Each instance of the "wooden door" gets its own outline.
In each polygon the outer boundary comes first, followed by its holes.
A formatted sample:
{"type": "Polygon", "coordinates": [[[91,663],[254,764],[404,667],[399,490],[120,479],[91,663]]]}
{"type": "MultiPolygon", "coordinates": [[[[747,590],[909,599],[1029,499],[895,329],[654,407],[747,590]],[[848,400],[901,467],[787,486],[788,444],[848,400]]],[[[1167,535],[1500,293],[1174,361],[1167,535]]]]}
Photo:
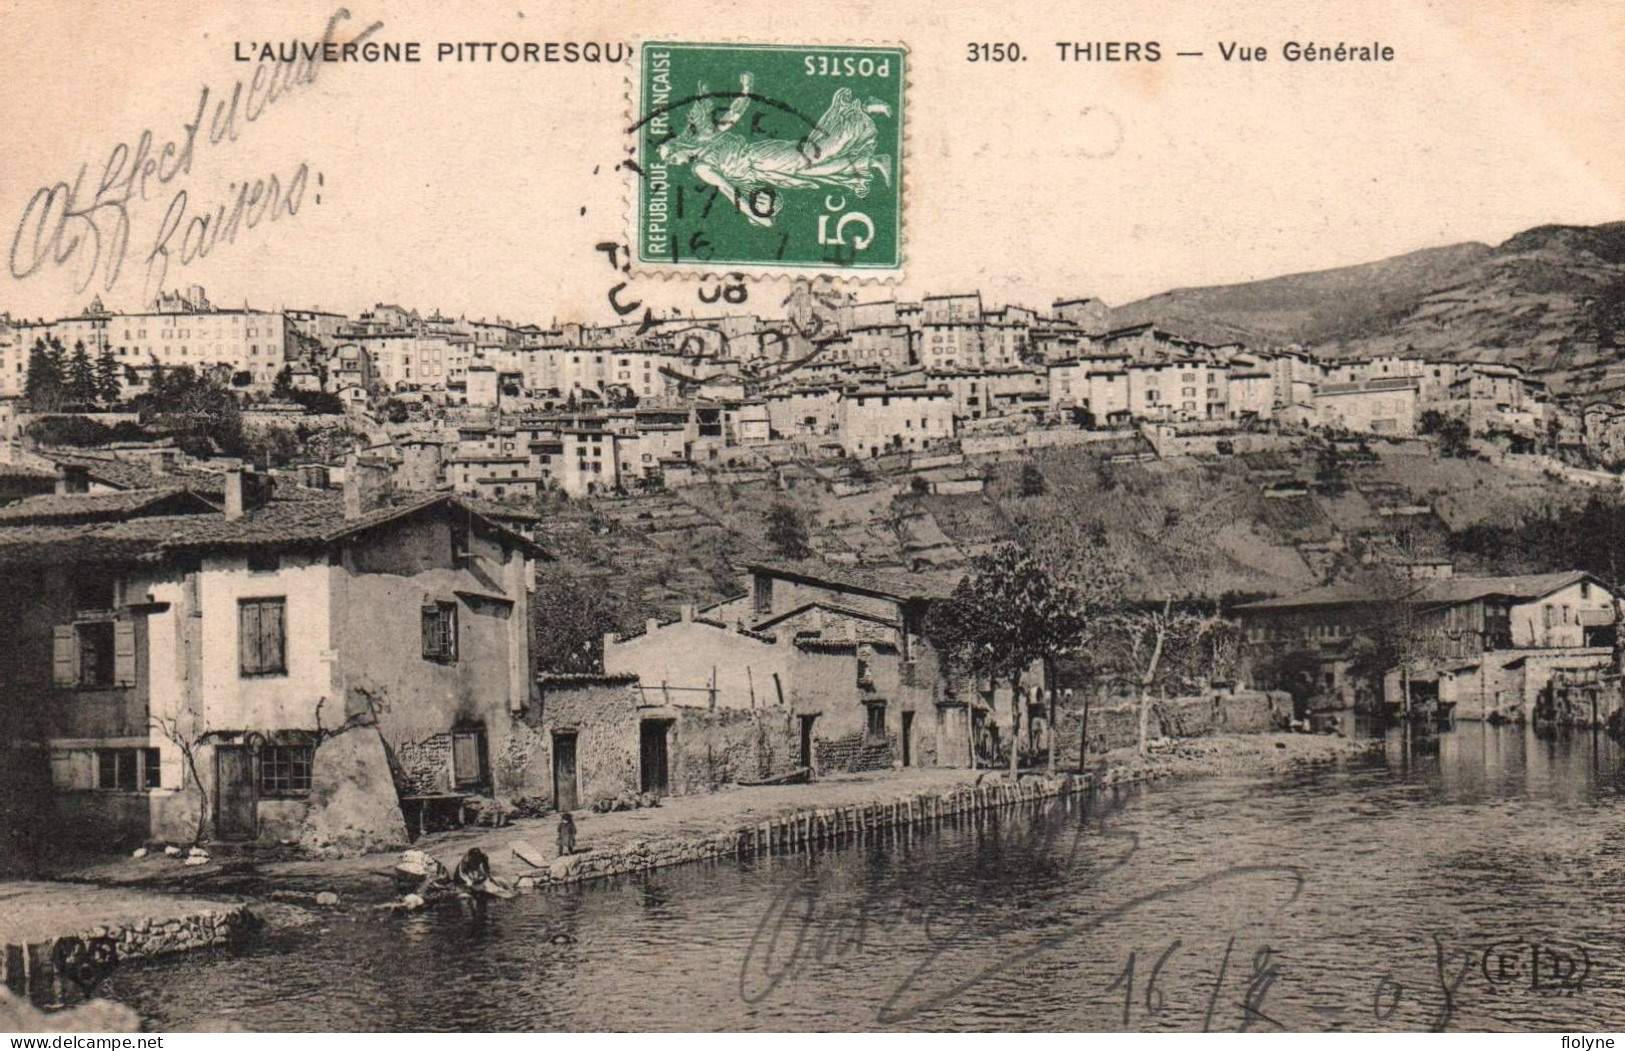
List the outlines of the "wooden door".
{"type": "Polygon", "coordinates": [[[577,735],[573,732],[553,734],[553,786],[556,809],[562,813],[578,809],[577,757],[577,735]]]}
{"type": "Polygon", "coordinates": [[[902,752],[902,766],[907,767],[912,766],[912,730],[915,713],[906,711],[901,714],[902,722],[901,740],[902,752]]]}
{"type": "Polygon", "coordinates": [[[253,839],[257,837],[257,794],[255,781],[253,752],[250,747],[240,746],[220,746],[215,749],[216,763],[216,809],[215,813],[216,835],[223,840],[253,839]]]}
{"type": "Polygon", "coordinates": [[[815,715],[801,715],[800,720],[800,744],[798,762],[798,766],[809,769],[812,765],[812,754],[813,728],[816,717],[815,715]]]}
{"type": "Polygon", "coordinates": [[[642,792],[663,796],[669,793],[668,731],[672,723],[665,720],[648,720],[640,723],[641,787],[642,792]]]}

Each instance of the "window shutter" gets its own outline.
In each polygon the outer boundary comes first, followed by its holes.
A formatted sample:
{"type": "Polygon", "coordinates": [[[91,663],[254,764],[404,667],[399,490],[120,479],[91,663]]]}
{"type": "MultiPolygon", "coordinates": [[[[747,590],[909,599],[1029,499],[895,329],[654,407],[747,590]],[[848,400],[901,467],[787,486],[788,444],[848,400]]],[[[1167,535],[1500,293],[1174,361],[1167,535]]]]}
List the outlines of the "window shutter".
{"type": "Polygon", "coordinates": [[[286,637],[284,620],[285,614],[285,604],[281,602],[268,602],[263,605],[261,616],[261,647],[262,669],[269,671],[285,671],[287,666],[285,641],[286,637]]]}
{"type": "Polygon", "coordinates": [[[239,621],[240,670],[246,673],[259,672],[260,607],[257,603],[247,602],[239,605],[239,621]]]}
{"type": "Polygon", "coordinates": [[[73,625],[60,625],[53,628],[53,684],[58,687],[71,687],[77,684],[77,636],[73,625]]]}
{"type": "Polygon", "coordinates": [[[449,604],[443,608],[443,626],[445,633],[445,645],[444,652],[447,659],[454,662],[458,659],[458,607],[454,604],[449,604]]]}
{"type": "Polygon", "coordinates": [[[121,620],[114,623],[114,677],[115,685],[122,687],[134,686],[136,682],[136,657],[135,626],[132,621],[121,620]]]}

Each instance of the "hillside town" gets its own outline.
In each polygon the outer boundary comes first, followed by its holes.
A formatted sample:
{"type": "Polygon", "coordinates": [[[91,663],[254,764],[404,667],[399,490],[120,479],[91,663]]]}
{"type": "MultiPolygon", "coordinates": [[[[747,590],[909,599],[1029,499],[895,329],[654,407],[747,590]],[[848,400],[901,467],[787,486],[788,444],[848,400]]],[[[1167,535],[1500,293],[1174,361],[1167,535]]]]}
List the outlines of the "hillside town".
{"type": "Polygon", "coordinates": [[[45,919],[4,935],[6,983],[36,999],[101,954],[131,960],[240,941],[266,899],[222,910],[173,896],[258,880],[289,901],[407,911],[432,906],[449,870],[475,865],[473,901],[721,857],[765,856],[1111,785],[1201,771],[1289,769],[1361,756],[1397,731],[1431,749],[1464,725],[1625,736],[1617,540],[1625,541],[1625,407],[1558,391],[1494,353],[1355,357],[1307,347],[1205,342],[1158,321],[1115,327],[1098,299],[1061,300],[1042,311],[961,294],[866,302],[803,282],[776,313],[682,314],[598,326],[466,319],[382,302],[362,313],[217,307],[198,286],[166,293],[135,313],[92,302],[77,316],[0,325],[0,576],[12,635],[0,680],[7,762],[0,769],[5,867],[45,919]],[[121,886],[153,920],[58,931],[73,886],[121,886]]]}
{"type": "MultiPolygon", "coordinates": [[[[530,807],[564,812],[789,776],[905,768],[1047,764],[1126,742],[1099,716],[1088,740],[1087,655],[1062,645],[1001,668],[949,660],[927,622],[991,556],[992,543],[919,545],[900,556],[827,541],[785,510],[779,536],[725,560],[706,589],[671,588],[597,637],[533,601],[572,503],[598,501],[640,529],[707,512],[671,494],[740,485],[837,501],[877,492],[986,500],[1000,461],[1021,463],[1023,489],[1045,486],[1030,458],[1076,451],[1108,465],[1317,455],[1315,475],[1257,466],[1261,498],[1277,505],[1348,489],[1335,463],[1381,459],[1372,447],[1486,461],[1575,487],[1621,488],[1607,469],[1625,407],[1574,404],[1511,365],[1405,356],[1323,360],[1307,348],[1204,344],[1150,323],[1112,330],[1099,300],[1059,300],[1044,312],[960,294],[866,303],[799,287],[783,316],[679,316],[602,326],[475,321],[383,303],[362,314],[216,307],[194,286],[126,314],[93,302],[77,317],[7,321],[0,335],[5,500],[0,539],[15,629],[6,674],[8,782],[12,843],[34,843],[48,824],[103,846],[246,839],[323,851],[379,850],[452,814],[530,807]],[[229,440],[191,423],[236,416],[229,440]]],[[[1586,566],[1525,575],[1456,575],[1451,559],[1402,551],[1411,534],[1390,532],[1356,559],[1337,538],[1295,541],[1303,588],[1165,588],[1119,580],[1115,598],[1160,633],[1181,615],[1216,656],[1157,683],[1156,721],[1177,724],[1177,705],[1263,707],[1235,719],[1309,727],[1314,712],[1602,723],[1617,711],[1616,592],[1586,566]]],[[[1392,524],[1432,512],[1373,484],[1373,510],[1392,524]]],[[[1143,748],[1149,715],[1125,716],[1143,748]]]]}

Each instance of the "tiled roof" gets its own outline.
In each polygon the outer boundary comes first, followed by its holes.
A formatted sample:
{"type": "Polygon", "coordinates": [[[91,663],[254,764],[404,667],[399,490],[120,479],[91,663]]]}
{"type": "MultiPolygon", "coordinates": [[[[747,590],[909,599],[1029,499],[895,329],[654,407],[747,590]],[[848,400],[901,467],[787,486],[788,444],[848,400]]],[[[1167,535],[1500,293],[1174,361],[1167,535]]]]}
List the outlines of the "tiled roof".
{"type": "Polygon", "coordinates": [[[903,576],[873,571],[837,569],[819,561],[809,559],[798,561],[747,562],[745,568],[840,590],[902,600],[944,598],[951,594],[952,586],[917,575],[903,576]]]}
{"type": "Polygon", "coordinates": [[[20,463],[0,463],[0,478],[19,478],[49,480],[55,478],[54,472],[42,468],[20,463]]]}
{"type": "Polygon", "coordinates": [[[320,547],[444,503],[465,509],[535,558],[551,558],[533,542],[482,515],[451,494],[432,494],[401,504],[381,508],[352,519],[345,518],[341,494],[316,492],[296,499],[277,499],[235,520],[220,514],[165,515],[95,523],[21,525],[0,529],[0,565],[16,565],[48,559],[96,562],[156,562],[175,555],[269,547],[284,548],[320,547]]]}
{"type": "Polygon", "coordinates": [[[1582,570],[1552,573],[1493,577],[1459,577],[1429,581],[1417,596],[1420,603],[1431,605],[1444,605],[1470,601],[1491,596],[1501,596],[1529,600],[1536,599],[1592,577],[1582,570]]]}
{"type": "Polygon", "coordinates": [[[497,521],[510,521],[537,522],[542,520],[543,516],[533,508],[505,504],[477,497],[464,495],[459,497],[461,503],[477,513],[497,521]]]}
{"type": "Polygon", "coordinates": [[[1578,582],[1594,579],[1583,570],[1551,573],[1492,577],[1461,577],[1417,582],[1409,595],[1399,594],[1384,596],[1369,582],[1346,581],[1295,594],[1242,605],[1236,608],[1242,612],[1254,612],[1376,604],[1406,600],[1422,607],[1449,606],[1493,596],[1500,596],[1527,601],[1537,599],[1578,582]]]}
{"type": "Polygon", "coordinates": [[[68,453],[52,450],[40,452],[48,459],[60,465],[73,466],[84,468],[92,480],[119,489],[148,489],[158,487],[173,481],[142,466],[108,457],[68,453]]]}
{"type": "Polygon", "coordinates": [[[126,490],[89,494],[43,494],[0,507],[0,525],[55,522],[62,523],[99,521],[159,514],[181,515],[219,512],[217,507],[184,487],[173,486],[167,488],[126,490]]]}

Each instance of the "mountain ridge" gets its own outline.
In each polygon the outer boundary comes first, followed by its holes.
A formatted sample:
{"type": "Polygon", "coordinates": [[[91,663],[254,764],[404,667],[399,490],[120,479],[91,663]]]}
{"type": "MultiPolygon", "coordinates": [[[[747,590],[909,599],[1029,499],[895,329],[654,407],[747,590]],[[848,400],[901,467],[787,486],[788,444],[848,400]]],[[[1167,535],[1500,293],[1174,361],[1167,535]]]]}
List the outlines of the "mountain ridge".
{"type": "Polygon", "coordinates": [[[1625,310],[1625,221],[1589,226],[1546,224],[1517,233],[1496,245],[1466,242],[1420,249],[1372,262],[1222,285],[1176,288],[1111,309],[1113,328],[1151,322],[1180,334],[1210,342],[1242,341],[1256,347],[1301,346],[1329,356],[1414,352],[1454,360],[1490,360],[1517,365],[1578,388],[1625,387],[1625,369],[1608,367],[1625,359],[1625,333],[1604,319],[1605,310],[1625,310]]]}

